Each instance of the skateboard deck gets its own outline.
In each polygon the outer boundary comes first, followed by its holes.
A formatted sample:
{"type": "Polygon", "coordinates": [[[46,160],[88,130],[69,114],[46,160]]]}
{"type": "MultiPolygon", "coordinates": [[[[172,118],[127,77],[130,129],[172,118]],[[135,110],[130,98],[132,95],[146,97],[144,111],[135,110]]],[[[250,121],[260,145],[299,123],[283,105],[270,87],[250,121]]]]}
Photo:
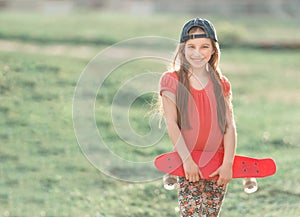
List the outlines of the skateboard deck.
{"type": "MultiPolygon", "coordinates": [[[[276,173],[276,165],[273,159],[269,158],[264,158],[262,159],[236,155],[234,159],[232,170],[233,174],[233,178],[261,178],[265,177],[270,176],[276,173]]],[[[223,159],[224,154],[219,152],[215,153],[198,151],[192,151],[191,155],[193,159],[198,165],[203,176],[203,179],[217,179],[218,177],[210,177],[208,176],[221,166],[223,159]],[[209,156],[209,161],[202,166],[201,160],[205,159],[205,156],[209,156]]],[[[185,176],[181,158],[177,152],[168,152],[170,153],[165,153],[159,156],[154,160],[154,164],[158,170],[167,173],[178,176],[185,176]]]]}

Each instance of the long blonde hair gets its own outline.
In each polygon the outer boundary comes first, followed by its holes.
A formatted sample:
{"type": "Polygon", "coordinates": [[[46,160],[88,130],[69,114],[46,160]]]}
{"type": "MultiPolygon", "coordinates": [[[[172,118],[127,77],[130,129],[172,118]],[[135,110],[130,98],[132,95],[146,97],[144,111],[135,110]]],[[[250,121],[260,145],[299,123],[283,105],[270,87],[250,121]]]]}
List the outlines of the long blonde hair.
{"type": "MultiPolygon", "coordinates": [[[[177,110],[177,120],[179,128],[190,128],[190,123],[189,123],[187,107],[188,103],[188,97],[190,93],[189,69],[190,67],[188,62],[185,57],[185,53],[184,50],[185,46],[185,42],[180,44],[179,43],[173,62],[173,68],[178,77],[178,81],[180,84],[177,88],[176,100],[177,110]],[[179,69],[175,71],[176,67],[176,62],[179,57],[179,69]]],[[[220,50],[218,42],[213,41],[215,40],[210,39],[214,50],[215,51],[208,62],[209,66],[208,72],[214,87],[214,91],[216,99],[217,106],[218,124],[223,135],[226,131],[226,104],[222,86],[221,81],[222,73],[219,67],[220,55],[220,50]]],[[[198,27],[193,27],[188,33],[193,33],[199,30],[204,30],[198,27]]]]}

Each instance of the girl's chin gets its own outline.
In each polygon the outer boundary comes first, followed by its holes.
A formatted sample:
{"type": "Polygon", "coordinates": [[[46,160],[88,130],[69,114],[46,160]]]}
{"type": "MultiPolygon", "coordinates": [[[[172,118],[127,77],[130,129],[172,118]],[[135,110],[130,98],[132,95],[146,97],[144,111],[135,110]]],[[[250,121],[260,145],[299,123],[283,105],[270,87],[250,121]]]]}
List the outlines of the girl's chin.
{"type": "Polygon", "coordinates": [[[203,68],[206,66],[206,63],[193,63],[191,64],[192,68],[198,69],[203,68]]]}

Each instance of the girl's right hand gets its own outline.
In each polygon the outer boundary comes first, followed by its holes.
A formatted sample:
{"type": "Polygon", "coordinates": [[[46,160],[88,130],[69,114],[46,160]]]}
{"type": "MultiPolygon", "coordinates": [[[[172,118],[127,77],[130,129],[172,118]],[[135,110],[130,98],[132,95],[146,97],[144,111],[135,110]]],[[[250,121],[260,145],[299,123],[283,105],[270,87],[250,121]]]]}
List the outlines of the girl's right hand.
{"type": "Polygon", "coordinates": [[[183,163],[183,167],[185,172],[185,178],[190,182],[194,182],[199,181],[202,177],[201,171],[200,170],[197,164],[193,161],[192,157],[188,157],[183,163]]]}

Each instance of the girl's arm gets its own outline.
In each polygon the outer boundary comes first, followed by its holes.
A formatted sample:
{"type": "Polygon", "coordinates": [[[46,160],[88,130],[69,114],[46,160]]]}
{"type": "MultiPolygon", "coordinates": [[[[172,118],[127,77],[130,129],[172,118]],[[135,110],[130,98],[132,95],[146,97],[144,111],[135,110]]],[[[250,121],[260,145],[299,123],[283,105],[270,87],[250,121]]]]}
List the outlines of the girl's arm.
{"type": "Polygon", "coordinates": [[[165,120],[169,136],[175,148],[182,160],[186,179],[192,182],[199,181],[200,177],[202,176],[199,168],[195,162],[194,162],[186,145],[177,123],[177,112],[175,100],[175,95],[172,93],[168,91],[164,91],[162,94],[162,100],[165,120]]]}
{"type": "Polygon", "coordinates": [[[227,96],[226,98],[225,96],[226,106],[226,122],[227,120],[226,132],[224,135],[224,157],[223,162],[220,168],[219,168],[213,173],[209,176],[212,177],[218,175],[219,175],[219,178],[217,184],[220,185],[229,183],[232,178],[232,167],[236,150],[237,136],[235,123],[233,111],[231,100],[231,96],[227,96]]]}

